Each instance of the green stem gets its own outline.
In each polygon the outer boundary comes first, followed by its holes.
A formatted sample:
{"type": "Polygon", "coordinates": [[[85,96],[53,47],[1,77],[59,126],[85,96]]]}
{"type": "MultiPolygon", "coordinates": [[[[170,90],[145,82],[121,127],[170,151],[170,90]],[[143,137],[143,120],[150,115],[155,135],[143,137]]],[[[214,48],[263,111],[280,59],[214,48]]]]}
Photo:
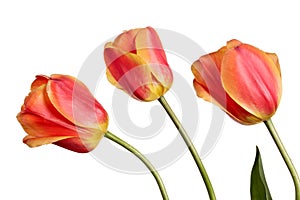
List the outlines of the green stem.
{"type": "Polygon", "coordinates": [[[162,196],[164,200],[169,200],[169,198],[166,190],[162,180],[159,174],[155,168],[145,156],[135,148],[118,137],[112,133],[108,131],[107,132],[105,135],[105,137],[120,145],[132,153],[143,162],[146,166],[151,172],[155,179],[158,185],[162,196]]]}
{"type": "Polygon", "coordinates": [[[178,119],[173,111],[164,97],[165,96],[163,96],[158,99],[158,100],[164,108],[175,125],[181,135],[189,150],[194,159],[201,174],[207,189],[209,196],[211,200],[216,200],[216,197],[211,183],[209,177],[201,160],[197,151],[187,133],[181,123],[178,119]]]}
{"type": "Polygon", "coordinates": [[[280,139],[278,134],[273,124],[270,118],[269,120],[265,121],[264,122],[270,133],[276,145],[279,150],[281,155],[282,155],[283,159],[286,164],[294,182],[295,188],[295,192],[296,200],[300,200],[300,180],[296,170],[281,140],[280,139]]]}

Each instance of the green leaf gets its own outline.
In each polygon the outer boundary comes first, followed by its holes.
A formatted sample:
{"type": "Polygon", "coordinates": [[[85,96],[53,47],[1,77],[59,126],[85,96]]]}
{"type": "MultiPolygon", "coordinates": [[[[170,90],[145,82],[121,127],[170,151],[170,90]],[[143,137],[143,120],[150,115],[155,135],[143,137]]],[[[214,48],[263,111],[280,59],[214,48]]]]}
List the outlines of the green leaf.
{"type": "Polygon", "coordinates": [[[252,169],[251,176],[251,184],[250,188],[251,196],[251,200],[272,200],[272,198],[268,187],[267,184],[264,173],[262,161],[258,147],[256,147],[256,156],[254,164],[252,169]]]}

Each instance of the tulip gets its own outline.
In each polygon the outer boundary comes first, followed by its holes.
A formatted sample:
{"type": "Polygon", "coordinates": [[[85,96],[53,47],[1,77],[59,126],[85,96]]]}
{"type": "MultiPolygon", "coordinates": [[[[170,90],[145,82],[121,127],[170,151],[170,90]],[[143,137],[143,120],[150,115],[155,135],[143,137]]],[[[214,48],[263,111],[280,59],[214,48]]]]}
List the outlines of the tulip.
{"type": "Polygon", "coordinates": [[[197,95],[207,101],[213,102],[225,111],[231,117],[239,123],[249,125],[258,123],[270,119],[275,113],[280,101],[282,90],[280,68],[277,55],[273,53],[267,53],[255,47],[248,44],[244,44],[237,40],[231,40],[223,47],[217,51],[201,57],[192,64],[192,71],[195,77],[193,82],[197,95]]]}
{"type": "Polygon", "coordinates": [[[107,131],[108,121],[108,116],[106,112],[100,104],[96,100],[85,85],[74,77],[63,75],[54,74],[49,77],[41,75],[36,76],[36,80],[31,84],[31,91],[25,100],[20,113],[16,116],[25,131],[29,134],[22,141],[30,147],[35,147],[46,144],[54,144],[72,151],[82,153],[88,152],[94,149],[107,131]]]}
{"type": "Polygon", "coordinates": [[[123,90],[135,99],[142,101],[152,101],[158,99],[168,91],[172,84],[173,78],[172,72],[167,62],[167,59],[158,35],[154,29],[150,27],[140,28],[127,31],[119,35],[113,42],[109,42],[105,45],[104,52],[104,57],[107,67],[106,75],[107,74],[108,81],[118,88],[123,90]]]}
{"type": "Polygon", "coordinates": [[[135,99],[142,101],[149,101],[158,100],[164,108],[175,125],[189,149],[195,161],[207,187],[210,199],[216,199],[215,195],[206,171],[198,154],[191,140],[182,125],[169,105],[163,95],[168,91],[172,84],[173,80],[172,72],[167,62],[167,59],[160,40],[154,29],[150,27],[133,29],[120,34],[113,42],[106,43],[104,51],[104,56],[107,67],[106,75],[107,74],[108,81],[118,88],[123,90],[135,99]]]}
{"type": "Polygon", "coordinates": [[[93,96],[85,85],[80,81],[73,77],[65,75],[54,74],[49,77],[42,75],[36,76],[36,80],[31,84],[31,91],[25,100],[20,112],[16,117],[28,135],[24,137],[23,142],[30,147],[35,147],[46,144],[54,144],[72,151],[80,153],[87,153],[94,149],[102,138],[105,137],[110,140],[123,147],[133,154],[144,163],[146,167],[150,170],[158,185],[163,199],[169,200],[163,181],[155,168],[145,156],[135,148],[123,140],[107,130],[108,124],[108,115],[104,109],[93,96]]]}

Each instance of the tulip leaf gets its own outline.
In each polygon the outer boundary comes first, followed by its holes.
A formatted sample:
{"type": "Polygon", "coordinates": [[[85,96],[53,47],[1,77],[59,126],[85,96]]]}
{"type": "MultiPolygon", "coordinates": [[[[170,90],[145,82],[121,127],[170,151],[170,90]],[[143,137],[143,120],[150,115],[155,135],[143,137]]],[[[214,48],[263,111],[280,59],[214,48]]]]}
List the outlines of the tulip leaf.
{"type": "Polygon", "coordinates": [[[272,198],[266,181],[263,168],[262,159],[260,155],[259,149],[260,148],[256,147],[256,156],[254,164],[252,169],[251,176],[251,183],[250,188],[251,196],[251,200],[272,200],[272,198]]]}

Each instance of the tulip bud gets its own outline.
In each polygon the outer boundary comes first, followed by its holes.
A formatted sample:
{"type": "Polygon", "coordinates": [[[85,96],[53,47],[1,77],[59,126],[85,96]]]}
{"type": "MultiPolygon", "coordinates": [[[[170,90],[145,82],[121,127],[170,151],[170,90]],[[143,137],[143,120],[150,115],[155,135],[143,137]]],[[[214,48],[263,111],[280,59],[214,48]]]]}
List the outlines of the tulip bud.
{"type": "Polygon", "coordinates": [[[194,62],[192,66],[192,71],[195,77],[194,82],[194,87],[198,96],[206,100],[214,103],[224,110],[230,116],[241,124],[255,124],[270,119],[275,113],[280,101],[282,90],[280,68],[277,55],[273,53],[267,53],[251,45],[244,44],[237,40],[232,40],[227,43],[227,46],[223,47],[217,51],[203,56],[194,62]]]}
{"type": "Polygon", "coordinates": [[[142,101],[152,101],[158,99],[168,91],[172,84],[173,78],[172,72],[167,62],[167,59],[159,37],[154,29],[150,27],[145,28],[140,28],[127,31],[121,34],[112,42],[106,43],[104,51],[104,56],[107,67],[107,77],[110,83],[123,90],[135,99],[142,101]]]}
{"type": "Polygon", "coordinates": [[[16,117],[28,135],[24,137],[23,142],[31,147],[35,147],[46,144],[50,144],[52,143],[59,146],[76,152],[83,153],[93,150],[107,131],[108,121],[108,116],[106,112],[100,104],[96,100],[85,85],[74,77],[56,74],[49,77],[38,75],[31,86],[31,91],[25,100],[20,112],[16,117]]]}

